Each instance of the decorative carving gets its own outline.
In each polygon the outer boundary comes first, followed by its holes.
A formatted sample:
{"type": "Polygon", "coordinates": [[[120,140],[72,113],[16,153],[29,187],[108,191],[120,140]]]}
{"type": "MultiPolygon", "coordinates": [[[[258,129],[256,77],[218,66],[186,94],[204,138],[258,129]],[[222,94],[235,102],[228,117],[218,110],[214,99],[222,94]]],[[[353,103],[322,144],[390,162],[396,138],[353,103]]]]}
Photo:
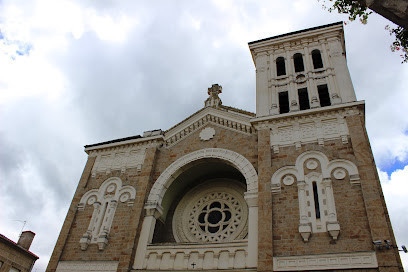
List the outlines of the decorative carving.
{"type": "Polygon", "coordinates": [[[92,176],[95,177],[97,173],[111,173],[112,170],[119,170],[123,173],[130,168],[136,168],[139,172],[144,161],[145,155],[145,148],[131,149],[127,149],[121,148],[118,150],[114,149],[114,150],[102,152],[98,154],[92,169],[92,176]]]}
{"type": "Polygon", "coordinates": [[[227,242],[243,238],[247,235],[248,221],[247,223],[248,213],[248,207],[243,197],[245,188],[233,180],[219,179],[209,181],[196,187],[187,193],[177,206],[173,219],[173,232],[174,236],[178,242],[227,242]]]}
{"type": "Polygon", "coordinates": [[[211,107],[206,108],[195,116],[194,115],[187,121],[181,125],[175,127],[166,132],[165,139],[166,147],[171,147],[176,144],[181,140],[210,123],[217,126],[230,130],[248,135],[254,133],[254,129],[249,122],[249,118],[241,115],[237,117],[236,113],[232,114],[227,112],[221,112],[211,107]]]}
{"type": "Polygon", "coordinates": [[[344,179],[346,177],[346,173],[344,169],[340,168],[336,168],[333,172],[333,175],[336,179],[341,180],[339,179],[344,179]]]}
{"type": "Polygon", "coordinates": [[[85,207],[86,204],[94,206],[94,211],[87,231],[82,236],[80,240],[80,245],[82,250],[86,250],[89,244],[97,244],[100,251],[103,250],[108,243],[108,237],[117,206],[118,200],[121,202],[126,202],[130,205],[133,204],[136,192],[133,186],[122,186],[122,181],[116,177],[107,179],[103,182],[99,189],[92,189],[83,195],[78,206],[78,210],[82,211],[85,207]]]}
{"type": "Polygon", "coordinates": [[[288,175],[284,176],[282,180],[284,185],[288,185],[286,186],[292,185],[295,181],[295,179],[293,175],[288,175]]]}
{"type": "Polygon", "coordinates": [[[313,159],[310,159],[306,161],[306,165],[307,169],[312,170],[316,169],[318,167],[318,163],[317,161],[313,159]]]}
{"type": "MultiPolygon", "coordinates": [[[[345,111],[339,111],[331,114],[315,114],[306,119],[298,118],[292,118],[281,120],[276,120],[271,123],[270,143],[275,153],[279,153],[279,147],[282,147],[296,145],[297,148],[306,143],[317,142],[321,145],[324,145],[324,141],[334,139],[341,139],[343,144],[348,144],[348,137],[349,133],[347,125],[344,121],[344,116],[348,113],[345,111]]],[[[312,101],[312,107],[313,105],[313,99],[312,101]]]]}
{"type": "Polygon", "coordinates": [[[215,134],[215,129],[211,127],[207,127],[201,131],[199,135],[200,139],[204,141],[205,141],[209,140],[213,138],[215,134]]]}
{"type": "Polygon", "coordinates": [[[308,151],[303,153],[297,158],[295,166],[288,166],[278,169],[273,175],[271,179],[271,190],[273,194],[280,193],[281,181],[286,185],[285,178],[292,175],[298,182],[299,214],[300,218],[299,225],[299,231],[304,241],[308,241],[312,232],[328,232],[332,239],[336,240],[340,232],[340,226],[337,221],[337,217],[333,193],[331,175],[337,179],[344,179],[348,173],[350,177],[350,183],[354,185],[359,183],[358,168],[351,162],[346,160],[338,159],[330,161],[323,153],[316,151],[308,151]],[[315,203],[314,190],[317,190],[318,198],[319,203],[315,203]],[[306,175],[304,165],[306,169],[313,170],[306,175]],[[314,208],[318,205],[319,209],[314,208]],[[320,164],[320,168],[316,167],[320,164]]]}
{"type": "Polygon", "coordinates": [[[97,271],[106,272],[113,272],[117,271],[118,263],[119,262],[111,261],[59,261],[57,267],[56,272],[93,272],[97,271]]]}
{"type": "Polygon", "coordinates": [[[371,251],[372,252],[356,252],[344,253],[324,254],[278,257],[273,257],[273,271],[290,271],[331,270],[356,269],[373,268],[377,268],[378,264],[375,252],[371,251]]]}

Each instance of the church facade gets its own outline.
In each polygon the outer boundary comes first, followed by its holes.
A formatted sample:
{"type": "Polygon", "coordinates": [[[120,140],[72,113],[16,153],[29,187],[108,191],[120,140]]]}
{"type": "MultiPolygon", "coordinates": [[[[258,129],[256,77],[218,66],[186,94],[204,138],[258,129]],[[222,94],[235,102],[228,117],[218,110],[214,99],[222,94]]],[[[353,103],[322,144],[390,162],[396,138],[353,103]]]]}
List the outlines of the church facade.
{"type": "Polygon", "coordinates": [[[364,101],[357,101],[346,62],[343,27],[341,22],[281,35],[248,43],[256,68],[256,114],[222,105],[220,97],[222,86],[215,84],[207,90],[209,95],[203,108],[166,131],[158,130],[144,132],[143,136],[137,136],[84,146],[88,159],[46,271],[73,271],[216,271],[403,271],[365,127],[364,101]]]}

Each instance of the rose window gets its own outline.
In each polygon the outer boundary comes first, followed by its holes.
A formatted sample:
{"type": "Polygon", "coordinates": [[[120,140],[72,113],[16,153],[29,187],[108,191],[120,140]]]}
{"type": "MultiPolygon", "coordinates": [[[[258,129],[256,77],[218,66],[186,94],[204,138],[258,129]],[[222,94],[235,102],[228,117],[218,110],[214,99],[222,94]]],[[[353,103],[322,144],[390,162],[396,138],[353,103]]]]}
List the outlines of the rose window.
{"type": "Polygon", "coordinates": [[[177,207],[173,219],[173,232],[177,241],[182,242],[225,242],[244,238],[247,233],[247,226],[248,208],[243,196],[245,190],[244,186],[235,181],[217,180],[217,182],[208,182],[193,189],[184,196],[177,207]]]}

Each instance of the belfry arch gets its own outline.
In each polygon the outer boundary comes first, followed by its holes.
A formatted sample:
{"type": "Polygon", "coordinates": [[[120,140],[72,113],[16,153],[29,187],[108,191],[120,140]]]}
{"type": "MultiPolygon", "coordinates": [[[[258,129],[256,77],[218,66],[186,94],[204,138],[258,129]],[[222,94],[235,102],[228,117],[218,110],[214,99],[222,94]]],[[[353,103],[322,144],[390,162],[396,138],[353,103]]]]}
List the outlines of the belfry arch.
{"type": "Polygon", "coordinates": [[[247,211],[248,233],[246,236],[245,243],[247,242],[246,259],[246,267],[257,267],[258,237],[258,205],[257,201],[258,183],[258,178],[256,170],[250,162],[243,156],[233,151],[219,148],[206,148],[188,154],[178,159],[165,169],[153,185],[145,205],[146,214],[143,220],[142,230],[139,238],[134,265],[134,269],[142,269],[146,267],[146,256],[148,245],[152,243],[154,233],[157,219],[164,214],[165,218],[168,208],[168,203],[166,203],[166,193],[170,192],[178,182],[178,178],[184,173],[195,167],[199,164],[212,163],[217,163],[229,169],[234,169],[244,180],[246,187],[244,191],[242,200],[246,203],[248,207],[247,211]]]}

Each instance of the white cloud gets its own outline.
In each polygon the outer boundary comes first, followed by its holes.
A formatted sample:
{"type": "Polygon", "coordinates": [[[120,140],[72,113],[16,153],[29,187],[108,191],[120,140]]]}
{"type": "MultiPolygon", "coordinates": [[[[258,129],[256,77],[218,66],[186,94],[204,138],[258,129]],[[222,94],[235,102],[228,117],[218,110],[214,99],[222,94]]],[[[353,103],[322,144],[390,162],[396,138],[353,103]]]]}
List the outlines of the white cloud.
{"type": "MultiPolygon", "coordinates": [[[[224,1],[200,2],[187,0],[146,2],[132,1],[0,0],[0,29],[6,39],[0,40],[0,116],[1,120],[0,177],[0,191],[8,191],[11,198],[0,198],[2,208],[9,202],[7,210],[0,210],[0,232],[16,240],[21,227],[20,223],[9,219],[29,219],[28,227],[37,233],[31,250],[42,257],[35,267],[41,272],[45,269],[85,162],[86,156],[82,149],[82,145],[139,134],[146,130],[159,128],[167,129],[202,107],[207,87],[216,82],[223,86],[222,103],[251,111],[255,111],[255,71],[247,43],[251,41],[348,18],[322,10],[319,1],[224,1]],[[31,45],[29,55],[11,57],[20,45],[31,45]],[[14,203],[11,199],[26,199],[25,203],[14,203]],[[36,199],[29,194],[35,192],[36,199]]],[[[406,82],[408,75],[408,65],[400,65],[400,58],[391,53],[388,46],[392,41],[383,29],[387,21],[373,15],[366,27],[356,23],[345,26],[348,63],[358,98],[367,101],[367,126],[376,160],[380,168],[395,159],[407,159],[408,149],[407,131],[408,97],[406,82]]],[[[383,186],[397,239],[408,244],[402,231],[407,222],[403,220],[406,208],[403,199],[407,194],[403,177],[407,171],[394,172],[388,179],[382,172],[383,186]]]]}
{"type": "MultiPolygon", "coordinates": [[[[408,221],[408,217],[406,216],[406,212],[408,209],[408,204],[407,200],[408,192],[408,165],[403,169],[399,169],[394,172],[389,176],[386,172],[379,171],[379,174],[382,185],[382,187],[388,210],[389,214],[393,227],[395,236],[400,249],[402,244],[408,246],[408,235],[407,231],[408,221]]],[[[404,267],[408,267],[408,254],[404,253],[400,254],[404,267]]]]}

